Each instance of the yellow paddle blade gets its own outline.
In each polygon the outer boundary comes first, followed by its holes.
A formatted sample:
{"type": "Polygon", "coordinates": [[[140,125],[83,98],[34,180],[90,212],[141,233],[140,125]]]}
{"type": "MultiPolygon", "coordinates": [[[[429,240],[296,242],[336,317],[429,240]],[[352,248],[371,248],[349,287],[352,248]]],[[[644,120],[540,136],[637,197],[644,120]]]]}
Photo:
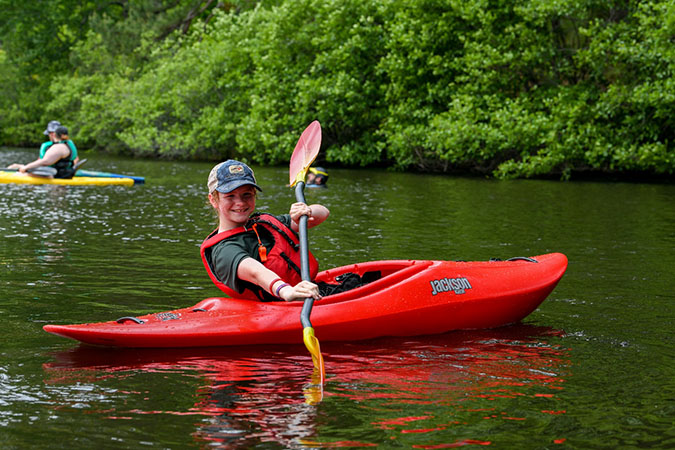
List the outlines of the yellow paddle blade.
{"type": "Polygon", "coordinates": [[[320,376],[320,382],[322,386],[325,378],[325,370],[323,358],[321,354],[319,341],[314,334],[314,329],[311,327],[305,327],[303,330],[303,340],[312,357],[314,368],[319,372],[320,376]]]}
{"type": "Polygon", "coordinates": [[[289,182],[291,187],[295,186],[298,182],[305,180],[306,173],[318,154],[321,144],[321,127],[319,122],[315,120],[304,130],[298,141],[291,157],[289,171],[289,182]]]}
{"type": "Polygon", "coordinates": [[[321,402],[323,398],[323,382],[322,382],[320,370],[314,368],[309,385],[305,386],[303,389],[303,393],[305,398],[305,402],[310,405],[317,404],[321,402]]]}

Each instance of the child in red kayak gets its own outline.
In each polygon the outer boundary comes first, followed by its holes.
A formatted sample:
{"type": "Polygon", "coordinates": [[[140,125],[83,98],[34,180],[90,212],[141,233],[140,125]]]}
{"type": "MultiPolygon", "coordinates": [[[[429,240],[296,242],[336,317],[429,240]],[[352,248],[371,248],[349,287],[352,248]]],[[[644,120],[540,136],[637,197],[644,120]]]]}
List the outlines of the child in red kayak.
{"type": "MultiPolygon", "coordinates": [[[[201,247],[202,259],[212,281],[227,294],[233,297],[255,299],[263,301],[286,301],[303,300],[309,297],[321,299],[317,285],[308,281],[302,281],[300,274],[300,255],[297,232],[300,216],[309,215],[308,227],[313,227],[322,223],[329,216],[329,209],[319,204],[307,205],[303,203],[293,203],[288,214],[278,215],[255,213],[257,191],[263,191],[256,183],[253,171],[245,164],[235,160],[228,160],[215,166],[211,171],[208,178],[209,201],[218,214],[219,227],[206,238],[201,247]]],[[[310,253],[310,273],[313,280],[318,270],[316,259],[310,253]]]]}

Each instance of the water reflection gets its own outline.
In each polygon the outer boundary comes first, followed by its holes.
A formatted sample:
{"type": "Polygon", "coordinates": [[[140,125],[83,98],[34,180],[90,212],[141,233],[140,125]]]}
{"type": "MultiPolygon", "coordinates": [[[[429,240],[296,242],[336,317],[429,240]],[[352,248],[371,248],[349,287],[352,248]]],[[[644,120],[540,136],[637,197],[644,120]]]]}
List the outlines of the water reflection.
{"type": "MultiPolygon", "coordinates": [[[[6,232],[6,237],[17,238],[14,243],[18,248],[34,248],[35,255],[39,263],[52,263],[63,259],[69,251],[69,245],[71,237],[68,230],[70,223],[77,219],[72,212],[72,203],[73,199],[68,197],[64,186],[50,186],[46,190],[43,185],[34,187],[27,187],[30,193],[21,199],[14,195],[4,195],[5,202],[0,212],[7,224],[11,224],[11,228],[2,227],[0,230],[6,232]],[[38,243],[30,246],[24,241],[34,241],[38,243]],[[49,204],[49,208],[44,208],[44,204],[49,204]],[[21,240],[23,245],[16,245],[21,240]]],[[[10,190],[17,187],[11,186],[10,190]]]]}
{"type": "Polygon", "coordinates": [[[114,385],[135,384],[126,379],[149,374],[154,376],[144,392],[107,395],[105,404],[99,404],[94,395],[89,401],[89,407],[108,417],[136,418],[148,414],[200,415],[194,436],[197,441],[233,448],[247,448],[263,442],[274,442],[288,448],[308,446],[371,446],[394,440],[405,442],[414,435],[428,443],[416,448],[434,448],[471,444],[490,444],[483,434],[459,439],[455,430],[464,426],[489,421],[520,421],[535,415],[538,422],[566,413],[556,405],[558,392],[562,390],[570,363],[566,349],[557,344],[562,332],[546,327],[517,325],[494,330],[449,333],[437,336],[380,339],[366,342],[344,343],[326,343],[322,348],[328,371],[324,401],[317,405],[307,404],[303,395],[312,367],[309,357],[301,345],[288,347],[272,346],[239,347],[235,348],[138,350],[105,349],[83,346],[52,354],[53,361],[44,365],[46,383],[50,386],[70,387],[82,393],[83,386],[95,387],[111,377],[116,378],[114,385]],[[129,396],[144,396],[181,380],[197,380],[195,398],[170,410],[130,408],[129,396]],[[352,434],[355,440],[344,440],[352,434]],[[373,436],[366,442],[362,436],[373,436]]]}

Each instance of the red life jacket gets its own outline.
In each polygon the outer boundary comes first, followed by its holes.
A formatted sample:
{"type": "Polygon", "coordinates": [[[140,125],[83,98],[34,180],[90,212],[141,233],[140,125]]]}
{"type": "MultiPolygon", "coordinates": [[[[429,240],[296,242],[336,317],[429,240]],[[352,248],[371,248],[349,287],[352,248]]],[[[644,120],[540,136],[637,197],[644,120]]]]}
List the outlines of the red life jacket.
{"type": "MultiPolygon", "coordinates": [[[[261,261],[261,255],[256,255],[255,259],[261,262],[266,267],[274,272],[285,282],[293,286],[302,281],[300,270],[301,264],[301,258],[299,248],[299,238],[296,232],[285,225],[272,215],[264,214],[254,214],[244,226],[239,227],[219,233],[217,229],[206,238],[201,245],[200,250],[203,263],[209,276],[216,286],[228,295],[232,297],[266,301],[278,301],[279,299],[268,293],[263,289],[251,283],[243,282],[245,289],[241,294],[226,285],[217,278],[211,265],[210,251],[213,246],[222,241],[236,235],[244,233],[257,233],[254,226],[262,227],[270,233],[273,239],[272,249],[268,248],[261,252],[266,254],[266,261],[261,261]]],[[[310,276],[313,280],[318,272],[318,262],[310,251],[309,256],[310,276]]]]}

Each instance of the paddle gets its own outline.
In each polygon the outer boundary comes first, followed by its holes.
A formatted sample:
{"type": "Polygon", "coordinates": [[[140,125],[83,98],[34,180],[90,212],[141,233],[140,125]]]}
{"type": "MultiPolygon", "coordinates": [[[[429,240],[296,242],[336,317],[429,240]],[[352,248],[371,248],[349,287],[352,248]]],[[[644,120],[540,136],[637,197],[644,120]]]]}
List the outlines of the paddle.
{"type": "Polygon", "coordinates": [[[76,173],[79,168],[88,161],[87,160],[86,158],[81,160],[78,163],[73,165],[73,168],[74,172],[72,173],[76,173]]]}
{"type": "MultiPolygon", "coordinates": [[[[44,177],[54,177],[57,173],[57,169],[53,167],[49,166],[42,166],[31,169],[29,169],[26,171],[32,175],[44,177]]],[[[85,163],[87,162],[87,158],[81,160],[73,166],[74,173],[85,163]]],[[[3,168],[2,171],[18,171],[18,169],[12,168],[3,168]]]]}
{"type": "MultiPolygon", "coordinates": [[[[295,148],[290,161],[289,175],[290,187],[295,186],[295,195],[298,202],[306,203],[304,195],[305,177],[309,168],[319,152],[321,141],[321,129],[319,121],[313,121],[302,133],[295,148]]],[[[303,326],[303,340],[312,357],[314,368],[320,372],[320,384],[323,385],[325,374],[324,362],[320,350],[319,341],[315,336],[310,317],[314,299],[309,297],[304,302],[301,314],[301,322],[303,326]]],[[[301,253],[301,275],[303,280],[310,281],[308,239],[307,226],[308,216],[301,216],[299,223],[300,249],[301,253]]]]}
{"type": "MultiPolygon", "coordinates": [[[[45,177],[48,177],[56,175],[57,169],[47,166],[37,167],[32,169],[28,169],[27,172],[33,175],[45,177]]],[[[3,168],[2,171],[18,171],[18,169],[3,168]]]]}

